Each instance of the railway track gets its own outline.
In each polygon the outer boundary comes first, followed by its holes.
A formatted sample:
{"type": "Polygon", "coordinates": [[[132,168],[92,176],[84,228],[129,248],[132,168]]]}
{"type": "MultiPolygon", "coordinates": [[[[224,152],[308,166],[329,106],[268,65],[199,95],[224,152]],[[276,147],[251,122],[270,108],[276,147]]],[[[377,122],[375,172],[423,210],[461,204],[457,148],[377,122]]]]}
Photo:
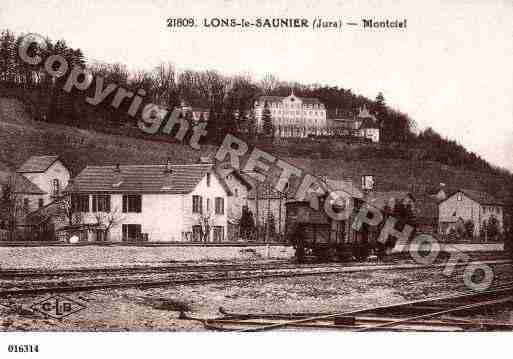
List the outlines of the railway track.
{"type": "Polygon", "coordinates": [[[283,329],[321,329],[355,331],[377,331],[381,330],[408,331],[460,331],[513,330],[513,323],[490,320],[471,320],[454,315],[470,315],[478,310],[497,308],[513,302],[513,282],[508,282],[483,292],[463,292],[453,295],[399,303],[389,305],[359,309],[335,313],[240,313],[230,312],[220,307],[221,318],[209,319],[196,318],[181,312],[181,318],[200,321],[207,329],[219,331],[235,331],[250,332],[283,329]]]}
{"type": "MultiPolygon", "coordinates": [[[[34,278],[27,277],[23,280],[0,280],[0,297],[19,295],[32,295],[52,293],[65,293],[112,289],[135,288],[150,288],[167,286],[199,284],[228,281],[251,280],[258,280],[270,278],[311,276],[382,270],[416,270],[421,269],[438,270],[446,265],[444,263],[428,265],[409,264],[395,265],[357,265],[351,266],[317,265],[313,266],[309,265],[270,265],[266,267],[249,265],[238,266],[234,265],[216,266],[203,266],[199,268],[180,268],[180,271],[169,273],[169,266],[166,271],[156,273],[152,272],[148,273],[130,272],[113,275],[110,271],[92,277],[89,271],[81,272],[79,276],[74,278],[70,276],[63,280],[58,276],[62,273],[55,274],[56,277],[51,280],[44,280],[34,281],[34,278]]],[[[510,260],[497,260],[493,261],[479,261],[470,263],[485,263],[491,265],[498,265],[511,264],[510,260]]],[[[468,263],[460,263],[455,266],[464,266],[468,263]]]]}

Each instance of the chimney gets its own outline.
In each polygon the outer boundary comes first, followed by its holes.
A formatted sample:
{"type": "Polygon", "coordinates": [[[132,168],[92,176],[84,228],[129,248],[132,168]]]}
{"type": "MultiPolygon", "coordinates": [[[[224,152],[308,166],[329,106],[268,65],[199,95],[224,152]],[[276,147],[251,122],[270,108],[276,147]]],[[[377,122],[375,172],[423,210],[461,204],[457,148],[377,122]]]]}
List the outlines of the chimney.
{"type": "Polygon", "coordinates": [[[172,163],[170,158],[168,157],[166,164],[166,167],[165,172],[171,174],[172,172],[172,163]]]}
{"type": "Polygon", "coordinates": [[[74,180],[73,178],[69,178],[67,186],[69,190],[67,191],[69,192],[73,192],[74,190],[74,180]]]}
{"type": "Polygon", "coordinates": [[[198,163],[209,164],[211,164],[213,162],[211,158],[209,157],[211,156],[200,156],[199,160],[198,158],[198,163]]]}
{"type": "Polygon", "coordinates": [[[123,182],[123,179],[121,173],[120,165],[119,163],[115,165],[113,180],[112,187],[116,188],[120,187],[123,182]]]}

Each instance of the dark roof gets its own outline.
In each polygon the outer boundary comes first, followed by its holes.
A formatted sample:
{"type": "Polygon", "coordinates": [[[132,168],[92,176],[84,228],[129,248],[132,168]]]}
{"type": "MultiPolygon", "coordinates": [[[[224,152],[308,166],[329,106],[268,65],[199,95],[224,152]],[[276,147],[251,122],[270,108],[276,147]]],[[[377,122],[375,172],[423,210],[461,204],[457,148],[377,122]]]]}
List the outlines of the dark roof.
{"type": "Polygon", "coordinates": [[[326,115],[327,115],[327,119],[331,119],[335,120],[336,119],[340,119],[348,121],[354,121],[355,119],[355,114],[351,111],[344,110],[338,109],[334,109],[330,110],[327,110],[326,115]]]}
{"type": "Polygon", "coordinates": [[[259,96],[259,101],[266,102],[280,102],[282,101],[284,97],[274,96],[261,96],[260,98],[259,96]]]}
{"type": "Polygon", "coordinates": [[[38,186],[32,182],[22,175],[16,173],[4,172],[0,171],[0,185],[13,184],[14,182],[15,188],[15,192],[22,194],[31,194],[42,195],[47,193],[38,186]]]}
{"type": "Polygon", "coordinates": [[[43,172],[47,170],[53,163],[59,159],[59,157],[55,155],[49,156],[32,156],[19,167],[17,171],[18,173],[35,172],[43,172]]]}
{"type": "Polygon", "coordinates": [[[360,129],[371,128],[379,129],[379,124],[378,126],[377,122],[370,118],[366,117],[364,117],[362,122],[360,126],[360,129]]]}
{"type": "Polygon", "coordinates": [[[459,189],[449,195],[448,198],[459,192],[463,193],[468,197],[482,205],[503,205],[503,202],[495,198],[491,195],[485,192],[478,191],[466,189],[459,189]]]}
{"type": "MultiPolygon", "coordinates": [[[[167,173],[166,169],[166,165],[121,165],[118,173],[115,166],[88,166],[78,175],[66,189],[69,192],[102,192],[119,193],[123,192],[185,194],[190,193],[207,173],[213,173],[218,179],[219,177],[213,170],[213,164],[192,164],[188,165],[171,165],[171,173],[167,173]]],[[[223,186],[229,194],[229,189],[223,186]]]]}
{"type": "MultiPolygon", "coordinates": [[[[284,97],[278,96],[260,96],[258,101],[265,102],[280,102],[285,98],[289,96],[282,96],[284,97]]],[[[322,104],[322,103],[318,98],[300,97],[296,97],[299,99],[304,103],[307,104],[322,104]]]]}
{"type": "Polygon", "coordinates": [[[438,205],[439,201],[435,198],[431,196],[426,194],[422,195],[418,194],[415,194],[416,201],[415,204],[416,212],[417,219],[431,219],[438,218],[438,205]]]}
{"type": "Polygon", "coordinates": [[[398,201],[398,200],[402,201],[409,196],[415,200],[417,199],[408,191],[374,191],[368,193],[365,197],[364,201],[377,208],[382,210],[388,205],[391,200],[398,201]]]}
{"type": "MultiPolygon", "coordinates": [[[[338,180],[318,178],[318,184],[324,189],[324,193],[337,192],[341,192],[349,194],[351,197],[361,199],[363,198],[363,193],[355,186],[351,180],[338,180]]],[[[300,183],[296,177],[290,179],[288,189],[284,192],[280,193],[271,186],[262,184],[258,186],[259,190],[259,199],[281,199],[294,199],[296,194],[295,191],[300,183]]],[[[256,190],[256,186],[248,195],[248,199],[253,200],[255,199],[256,190]]]]}
{"type": "Polygon", "coordinates": [[[299,97],[302,101],[303,103],[310,104],[322,104],[322,103],[319,99],[315,98],[311,98],[299,97]]]}

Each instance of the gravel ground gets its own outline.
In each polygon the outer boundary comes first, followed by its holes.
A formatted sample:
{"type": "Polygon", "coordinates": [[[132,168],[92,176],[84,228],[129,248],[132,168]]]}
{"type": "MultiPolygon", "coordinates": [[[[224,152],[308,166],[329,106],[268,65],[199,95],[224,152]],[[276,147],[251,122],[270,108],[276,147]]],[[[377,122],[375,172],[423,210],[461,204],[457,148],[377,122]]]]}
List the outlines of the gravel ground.
{"type": "MultiPolygon", "coordinates": [[[[349,310],[364,307],[381,305],[404,301],[452,294],[465,289],[461,275],[463,269],[459,269],[450,277],[446,277],[441,273],[442,269],[433,270],[377,271],[289,278],[274,278],[250,281],[222,282],[203,285],[192,285],[141,290],[136,289],[111,290],[69,294],[65,296],[84,303],[87,308],[61,320],[45,319],[37,314],[31,314],[26,309],[33,303],[50,296],[41,296],[19,299],[0,299],[0,303],[11,306],[0,309],[2,330],[85,331],[178,331],[204,330],[198,322],[178,319],[179,308],[191,310],[193,315],[201,317],[214,317],[218,315],[218,308],[222,306],[231,311],[244,312],[280,312],[284,313],[297,312],[328,312],[349,310]],[[22,309],[14,310],[13,305],[21,305],[22,309]]],[[[513,280],[511,265],[494,266],[497,280],[504,281],[513,280]]],[[[510,308],[505,308],[501,313],[496,314],[496,318],[513,322],[510,308]]]]}
{"type": "Polygon", "coordinates": [[[119,246],[65,246],[49,247],[0,247],[0,269],[58,269],[136,266],[153,265],[151,266],[167,265],[178,262],[209,262],[240,261],[244,262],[267,259],[289,259],[293,257],[293,248],[286,246],[276,246],[232,247],[228,246],[218,247],[183,246],[131,247],[119,246]]]}

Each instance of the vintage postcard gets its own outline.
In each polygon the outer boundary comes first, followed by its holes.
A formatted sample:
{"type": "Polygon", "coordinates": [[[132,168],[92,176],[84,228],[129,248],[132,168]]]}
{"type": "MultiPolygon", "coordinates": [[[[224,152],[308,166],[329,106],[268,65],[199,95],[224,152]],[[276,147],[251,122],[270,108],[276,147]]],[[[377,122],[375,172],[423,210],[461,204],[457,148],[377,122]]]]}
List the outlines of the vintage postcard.
{"type": "Polygon", "coordinates": [[[509,0],[394,1],[140,0],[112,1],[2,0],[0,11],[0,347],[1,357],[98,357],[156,355],[191,355],[215,355],[254,356],[272,344],[276,353],[291,354],[277,338],[295,347],[295,355],[308,357],[341,354],[340,338],[381,355],[380,345],[368,345],[368,339],[399,331],[398,340],[411,333],[458,332],[513,332],[513,40],[513,3],[509,0]],[[316,341],[328,334],[334,351],[316,341]],[[372,337],[354,332],[373,332],[372,337]]]}

